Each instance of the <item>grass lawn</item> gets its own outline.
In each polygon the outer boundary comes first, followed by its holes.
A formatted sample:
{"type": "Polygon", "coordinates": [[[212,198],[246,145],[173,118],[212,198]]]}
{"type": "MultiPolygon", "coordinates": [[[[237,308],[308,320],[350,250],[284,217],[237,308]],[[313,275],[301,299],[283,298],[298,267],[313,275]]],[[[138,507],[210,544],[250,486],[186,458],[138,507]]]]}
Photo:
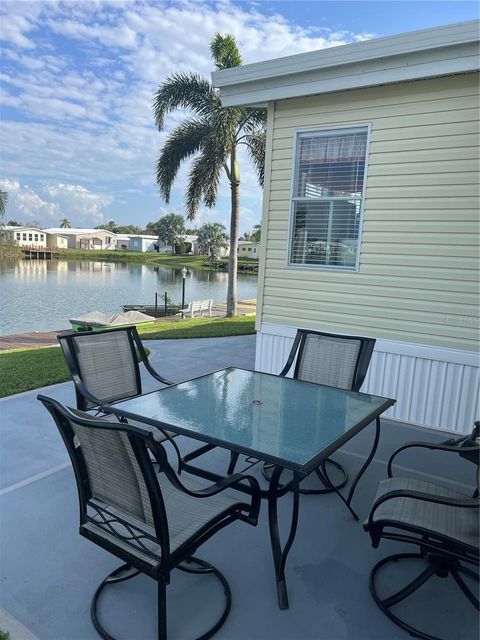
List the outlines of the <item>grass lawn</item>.
{"type": "MultiPolygon", "coordinates": [[[[95,260],[110,261],[133,262],[170,267],[180,269],[185,266],[190,269],[199,269],[204,268],[203,263],[207,260],[206,256],[180,255],[162,254],[151,252],[143,252],[114,250],[87,250],[65,249],[59,251],[59,258],[74,260],[95,260]]],[[[247,264],[258,263],[258,260],[254,260],[249,258],[239,258],[239,264],[247,264]]]]}
{"type": "MultiPolygon", "coordinates": [[[[20,349],[0,351],[0,397],[6,396],[66,381],[70,378],[60,347],[44,347],[36,349],[20,349]]],[[[175,339],[217,337],[250,334],[255,333],[255,318],[251,316],[228,319],[224,318],[198,318],[169,323],[149,323],[142,326],[139,330],[141,337],[146,340],[155,339],[175,339]]]]}

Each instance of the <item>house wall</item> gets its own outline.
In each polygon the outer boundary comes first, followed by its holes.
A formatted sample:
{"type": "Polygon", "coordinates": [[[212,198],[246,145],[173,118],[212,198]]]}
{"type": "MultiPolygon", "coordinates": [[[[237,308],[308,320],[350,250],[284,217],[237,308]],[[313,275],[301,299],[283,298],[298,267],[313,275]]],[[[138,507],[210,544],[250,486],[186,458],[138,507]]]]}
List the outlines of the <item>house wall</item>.
{"type": "Polygon", "coordinates": [[[247,244],[239,244],[238,247],[237,253],[239,257],[258,258],[258,243],[249,243],[247,244]]]}
{"type": "Polygon", "coordinates": [[[400,388],[395,386],[395,376],[409,407],[397,404],[395,418],[458,431],[468,430],[478,406],[478,308],[478,74],[468,74],[280,101],[269,106],[269,123],[259,284],[257,368],[278,371],[282,367],[267,354],[272,348],[285,357],[294,334],[289,328],[300,327],[377,337],[383,357],[375,355],[366,388],[373,393],[388,389],[398,398],[400,388]],[[311,268],[290,268],[286,267],[294,134],[298,129],[371,123],[371,135],[359,272],[337,272],[311,268]],[[451,407],[444,411],[432,409],[434,403],[451,407]]]}
{"type": "Polygon", "coordinates": [[[61,248],[63,249],[68,248],[68,238],[54,234],[47,233],[47,246],[51,248],[61,248]]]}
{"type": "Polygon", "coordinates": [[[96,249],[107,249],[112,250],[116,249],[117,243],[116,235],[111,232],[99,229],[100,230],[95,230],[95,233],[72,234],[68,240],[70,248],[87,249],[95,250],[96,249]]]}
{"type": "Polygon", "coordinates": [[[8,230],[7,232],[10,238],[16,242],[19,246],[32,247],[47,247],[47,235],[44,231],[37,228],[27,228],[19,227],[17,228],[8,230]]]}

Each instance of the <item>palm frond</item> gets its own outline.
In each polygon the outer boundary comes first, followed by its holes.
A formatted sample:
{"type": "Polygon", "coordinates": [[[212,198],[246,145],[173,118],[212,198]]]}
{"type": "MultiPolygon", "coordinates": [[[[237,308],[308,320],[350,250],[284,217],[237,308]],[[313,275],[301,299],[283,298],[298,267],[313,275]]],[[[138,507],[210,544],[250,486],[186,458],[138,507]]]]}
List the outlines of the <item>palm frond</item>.
{"type": "Polygon", "coordinates": [[[181,72],[172,75],[161,85],[155,95],[153,107],[154,116],[156,124],[160,131],[163,127],[166,114],[173,111],[177,108],[186,108],[190,109],[200,117],[207,117],[220,102],[219,96],[215,91],[209,81],[198,74],[181,72]]]}
{"type": "Polygon", "coordinates": [[[217,33],[212,40],[210,47],[210,51],[218,70],[241,66],[242,64],[242,58],[235,39],[233,35],[227,35],[223,36],[219,33],[217,33]]]}
{"type": "Polygon", "coordinates": [[[181,163],[202,149],[205,139],[210,133],[210,125],[205,119],[191,119],[185,121],[175,128],[171,134],[169,135],[158,159],[156,167],[156,178],[163,198],[167,204],[170,198],[171,188],[179,169],[181,163]]]}
{"type": "Polygon", "coordinates": [[[255,134],[245,136],[244,141],[257,173],[258,179],[261,186],[263,187],[264,181],[265,159],[265,155],[266,133],[263,131],[255,134]]]}
{"type": "Polygon", "coordinates": [[[193,163],[189,178],[189,182],[187,190],[185,202],[188,220],[194,220],[202,199],[208,208],[215,206],[216,202],[221,169],[222,169],[224,160],[221,150],[216,147],[214,138],[206,141],[206,143],[202,153],[193,163]]]}
{"type": "Polygon", "coordinates": [[[245,116],[242,128],[244,133],[252,134],[265,130],[267,122],[267,110],[260,108],[246,108],[245,111],[245,116]]]}
{"type": "Polygon", "coordinates": [[[194,162],[189,177],[189,181],[185,197],[186,216],[187,220],[191,221],[195,219],[202,198],[203,186],[202,182],[198,179],[198,175],[200,159],[198,157],[194,162]]]}

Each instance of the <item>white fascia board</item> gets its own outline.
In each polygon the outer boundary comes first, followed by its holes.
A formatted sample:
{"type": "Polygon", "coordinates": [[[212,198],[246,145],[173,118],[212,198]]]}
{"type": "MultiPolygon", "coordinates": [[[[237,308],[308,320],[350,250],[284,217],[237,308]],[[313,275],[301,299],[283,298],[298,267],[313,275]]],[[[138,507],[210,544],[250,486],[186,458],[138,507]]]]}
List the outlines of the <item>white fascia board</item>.
{"type": "Polygon", "coordinates": [[[270,101],[369,87],[479,71],[479,50],[476,44],[459,46],[455,52],[443,48],[443,57],[440,61],[432,52],[425,52],[372,61],[368,66],[362,62],[335,68],[323,69],[277,78],[228,87],[221,90],[222,102],[223,106],[257,105],[270,101]]]}
{"type": "Polygon", "coordinates": [[[222,103],[226,106],[253,104],[280,99],[396,82],[468,72],[478,70],[478,45],[479,21],[470,22],[414,32],[277,59],[213,73],[212,80],[215,86],[221,89],[222,103]]]}
{"type": "Polygon", "coordinates": [[[222,88],[229,85],[324,68],[396,55],[436,48],[479,41],[479,20],[473,20],[467,22],[449,25],[384,37],[347,45],[343,45],[265,61],[219,71],[212,72],[212,81],[217,88],[222,88]]]}

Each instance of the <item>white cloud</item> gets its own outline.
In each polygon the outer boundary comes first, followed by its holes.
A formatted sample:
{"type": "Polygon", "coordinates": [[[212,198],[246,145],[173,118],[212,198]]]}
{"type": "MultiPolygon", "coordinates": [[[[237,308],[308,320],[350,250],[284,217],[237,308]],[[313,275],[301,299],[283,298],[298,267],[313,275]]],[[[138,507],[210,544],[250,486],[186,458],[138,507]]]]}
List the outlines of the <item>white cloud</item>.
{"type": "Polygon", "coordinates": [[[103,222],[103,209],[112,203],[113,199],[111,195],[107,194],[95,193],[80,185],[58,183],[44,185],[44,191],[56,205],[63,215],[69,218],[72,223],[79,226],[95,226],[103,222]]]}
{"type": "Polygon", "coordinates": [[[55,218],[58,214],[59,208],[58,204],[44,200],[31,188],[27,185],[21,186],[19,181],[15,180],[2,180],[0,183],[0,188],[8,193],[7,218],[18,219],[26,224],[35,220],[39,222],[44,226],[51,225],[55,218]]]}
{"type": "MultiPolygon", "coordinates": [[[[4,2],[0,10],[4,13],[1,34],[5,40],[3,101],[5,105],[0,144],[4,175],[26,181],[43,180],[49,185],[39,198],[38,206],[46,217],[52,211],[94,223],[113,197],[100,194],[125,192],[125,187],[139,190],[139,200],[158,195],[154,175],[159,150],[169,132],[186,114],[178,111],[167,118],[164,132],[159,133],[153,124],[152,105],[154,92],[167,76],[179,70],[191,70],[209,78],[213,67],[209,52],[210,41],[216,32],[231,33],[236,37],[245,63],[366,39],[368,34],[304,28],[290,23],[278,14],[262,14],[263,7],[227,1],[130,2],[90,0],[86,2],[4,2]]],[[[242,183],[241,198],[249,207],[242,212],[242,230],[248,230],[260,218],[261,194],[254,170],[245,155],[241,154],[242,183]]],[[[222,179],[217,210],[201,210],[198,220],[229,220],[229,185],[222,179]]],[[[189,166],[181,168],[172,193],[172,203],[181,211],[189,166]]],[[[31,208],[35,200],[29,191],[31,208]]]]}
{"type": "Polygon", "coordinates": [[[8,193],[7,219],[15,219],[26,224],[35,220],[44,227],[57,226],[63,217],[68,217],[72,225],[89,227],[96,226],[104,221],[104,209],[113,202],[113,197],[109,194],[93,192],[78,184],[51,183],[43,185],[40,196],[38,191],[26,184],[21,184],[20,180],[12,180],[6,179],[0,181],[0,188],[8,193]]]}

